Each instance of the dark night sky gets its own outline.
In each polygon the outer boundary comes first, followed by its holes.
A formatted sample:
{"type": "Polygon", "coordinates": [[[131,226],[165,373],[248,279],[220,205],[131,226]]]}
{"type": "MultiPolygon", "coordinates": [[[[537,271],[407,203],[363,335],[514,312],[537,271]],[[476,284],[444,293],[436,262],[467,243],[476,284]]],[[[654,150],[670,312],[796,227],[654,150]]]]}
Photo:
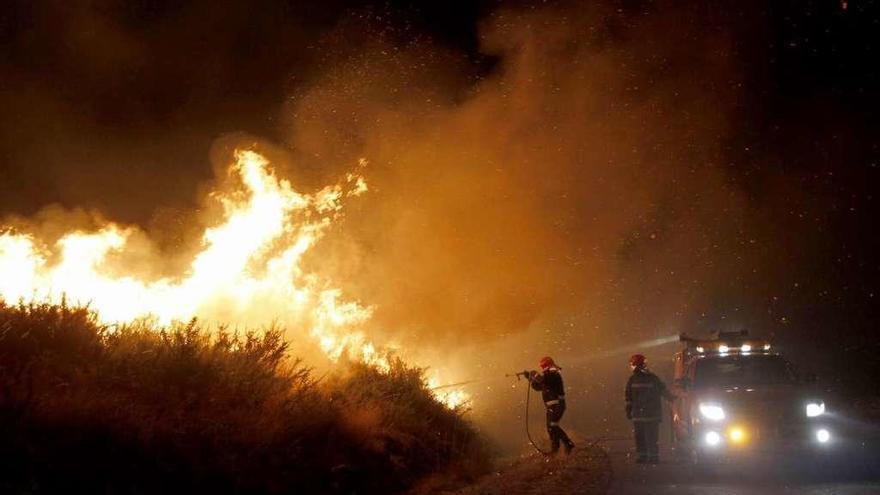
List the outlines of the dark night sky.
{"type": "Polygon", "coordinates": [[[332,58],[321,45],[322,39],[340,22],[363,22],[376,30],[396,32],[402,44],[424,35],[433,36],[477,59],[475,25],[487,8],[476,2],[444,2],[433,7],[333,0],[317,2],[110,1],[88,2],[6,2],[0,18],[0,76],[3,82],[0,97],[6,115],[0,129],[1,182],[3,189],[0,210],[30,213],[48,203],[60,202],[68,206],[94,206],[113,213],[119,220],[144,222],[157,204],[170,200],[191,201],[194,182],[212,177],[207,154],[212,140],[223,133],[241,131],[269,137],[279,136],[278,115],[286,98],[332,58]],[[106,187],[120,172],[141,178],[125,189],[106,187]],[[170,182],[155,178],[175,174],[180,180],[170,182]]]}
{"type": "MultiPolygon", "coordinates": [[[[113,220],[148,224],[157,208],[193,207],[198,185],[213,176],[208,153],[214,140],[229,132],[245,132],[295,147],[286,141],[285,106],[326,69],[347,57],[371,32],[404,47],[427,40],[455,59],[460,69],[448,84],[464,92],[505,65],[496,55],[481,53],[479,29],[501,7],[529,10],[546,2],[377,2],[336,0],[275,2],[133,1],[56,2],[9,0],[0,13],[0,214],[31,215],[49,203],[98,209],[113,220]],[[337,38],[351,25],[358,26],[348,47],[337,38]]],[[[877,339],[880,255],[877,191],[880,179],[880,8],[873,2],[856,0],[790,1],[722,1],[695,8],[690,2],[607,1],[607,27],[630,46],[640,44],[639,19],[672,12],[699,45],[704,39],[723,38],[734,76],[693,81],[712,94],[718,85],[736,87],[738,98],[727,102],[728,131],[720,138],[724,176],[746,200],[745,209],[791,265],[790,279],[767,281],[781,302],[772,306],[774,329],[806,353],[818,337],[839,339],[829,363],[862,362],[859,372],[880,371],[880,351],[877,339]],[[785,333],[786,320],[801,322],[797,333],[785,333]]],[[[580,16],[578,3],[565,2],[568,16],[580,16]]],[[[731,310],[720,300],[703,312],[731,310]]],[[[687,60],[688,53],[675,53],[679,60],[687,60]]]]}

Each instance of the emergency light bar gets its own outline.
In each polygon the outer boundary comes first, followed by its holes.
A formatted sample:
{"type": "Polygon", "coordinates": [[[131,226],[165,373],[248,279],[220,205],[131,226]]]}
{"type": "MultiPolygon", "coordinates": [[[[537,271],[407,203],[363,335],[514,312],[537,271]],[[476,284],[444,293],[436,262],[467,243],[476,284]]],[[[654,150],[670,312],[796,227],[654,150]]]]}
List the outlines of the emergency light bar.
{"type": "Polygon", "coordinates": [[[736,332],[717,332],[713,338],[707,339],[700,339],[681,334],[680,339],[686,346],[686,353],[692,355],[726,355],[733,354],[748,355],[754,353],[764,354],[769,352],[772,347],[768,341],[761,339],[753,339],[749,338],[748,332],[744,330],[736,332]]]}

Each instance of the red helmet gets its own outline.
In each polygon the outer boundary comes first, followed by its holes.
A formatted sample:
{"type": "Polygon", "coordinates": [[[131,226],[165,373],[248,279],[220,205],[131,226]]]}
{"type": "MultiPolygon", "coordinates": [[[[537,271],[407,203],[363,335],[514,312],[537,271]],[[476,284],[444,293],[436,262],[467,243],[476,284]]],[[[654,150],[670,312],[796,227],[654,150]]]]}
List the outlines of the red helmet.
{"type": "Polygon", "coordinates": [[[546,357],[541,358],[539,364],[542,369],[546,369],[552,367],[556,367],[556,365],[552,358],[548,356],[544,356],[546,357]]]}
{"type": "Polygon", "coordinates": [[[630,361],[629,360],[631,366],[638,368],[644,367],[646,364],[646,359],[644,355],[640,354],[636,354],[631,356],[630,361]]]}

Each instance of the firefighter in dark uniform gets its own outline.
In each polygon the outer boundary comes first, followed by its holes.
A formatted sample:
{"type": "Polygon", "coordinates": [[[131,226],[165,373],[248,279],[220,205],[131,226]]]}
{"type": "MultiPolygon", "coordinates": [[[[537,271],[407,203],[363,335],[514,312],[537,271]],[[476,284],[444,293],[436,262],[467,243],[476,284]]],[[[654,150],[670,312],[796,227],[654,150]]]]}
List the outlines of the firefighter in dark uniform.
{"type": "Polygon", "coordinates": [[[636,463],[659,463],[658,439],[660,422],[662,418],[662,409],[661,398],[671,401],[674,397],[659,378],[647,369],[645,356],[637,354],[630,357],[630,365],[633,372],[628,381],[625,392],[627,418],[633,421],[637,456],[636,463]]]}
{"type": "Polygon", "coordinates": [[[540,360],[541,374],[533,370],[526,375],[533,389],[542,392],[542,396],[546,409],[546,424],[552,447],[551,453],[555,454],[559,451],[560,443],[564,445],[566,454],[569,454],[574,447],[573,443],[559,424],[566,408],[563,380],[560,373],[560,369],[550,357],[545,357],[540,360]]]}

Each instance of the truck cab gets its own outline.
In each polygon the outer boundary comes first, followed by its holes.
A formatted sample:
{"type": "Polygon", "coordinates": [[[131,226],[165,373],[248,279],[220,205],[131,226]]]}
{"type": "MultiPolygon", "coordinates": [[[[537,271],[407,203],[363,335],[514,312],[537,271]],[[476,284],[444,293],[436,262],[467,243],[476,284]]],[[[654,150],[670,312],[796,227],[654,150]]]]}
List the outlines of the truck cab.
{"type": "Polygon", "coordinates": [[[701,340],[681,335],[682,349],[675,354],[673,391],[677,397],[672,406],[673,441],[677,450],[693,455],[695,460],[725,457],[788,449],[813,451],[827,449],[834,443],[834,434],[829,424],[824,399],[814,391],[813,380],[799,378],[792,364],[776,351],[769,341],[751,338],[747,332],[717,333],[711,338],[701,340]]]}

